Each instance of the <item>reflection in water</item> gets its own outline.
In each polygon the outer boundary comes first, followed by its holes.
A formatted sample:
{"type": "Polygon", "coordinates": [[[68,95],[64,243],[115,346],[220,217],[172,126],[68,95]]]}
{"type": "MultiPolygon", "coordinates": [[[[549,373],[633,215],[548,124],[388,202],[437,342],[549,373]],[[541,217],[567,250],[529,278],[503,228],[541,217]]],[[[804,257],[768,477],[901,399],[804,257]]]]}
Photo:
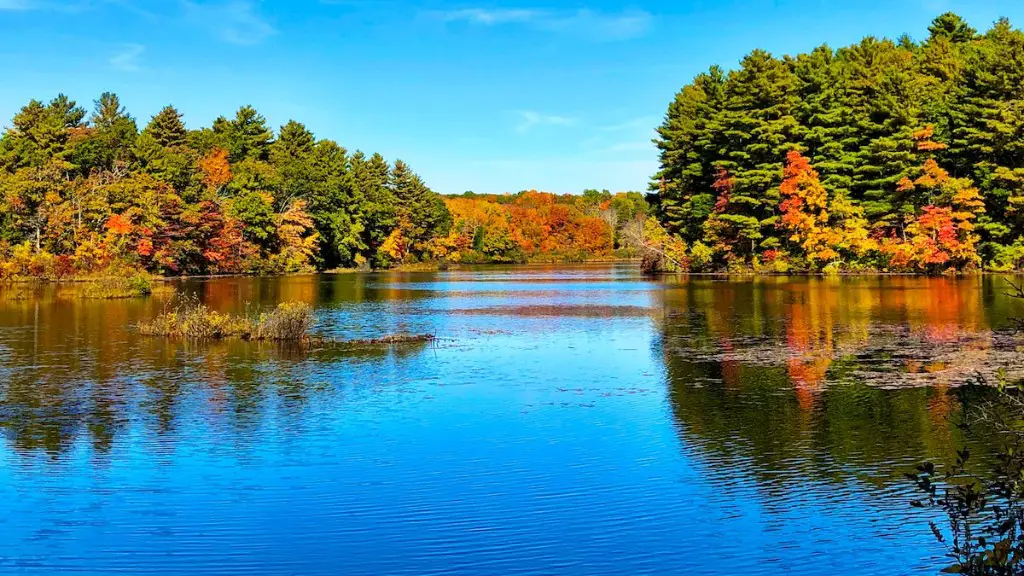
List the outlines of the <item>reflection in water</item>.
{"type": "Polygon", "coordinates": [[[885,389],[924,385],[958,385],[968,378],[994,375],[999,369],[1008,368],[1013,376],[1024,376],[1024,367],[1016,360],[1019,347],[1024,343],[1015,332],[1012,317],[1024,312],[1020,304],[1002,293],[1005,280],[990,277],[961,279],[944,278],[882,277],[790,280],[775,277],[741,282],[691,281],[668,287],[661,295],[667,348],[674,357],[697,361],[714,361],[730,367],[739,364],[769,367],[784,366],[803,403],[809,406],[830,375],[840,380],[857,379],[885,389]]]}
{"type": "Polygon", "coordinates": [[[43,573],[62,571],[194,574],[251,573],[665,574],[774,573],[783,567],[796,574],[840,573],[854,565],[872,574],[901,574],[942,564],[926,525],[906,507],[910,487],[899,479],[902,469],[922,459],[944,458],[959,438],[949,419],[957,410],[946,391],[976,371],[989,371],[1017,357],[1010,318],[1023,313],[994,278],[951,279],[889,278],[643,281],[630,267],[533,267],[453,272],[186,281],[179,287],[217,310],[235,312],[301,300],[317,307],[317,333],[334,338],[372,337],[394,332],[433,333],[445,338],[434,346],[298,349],[243,341],[196,344],[141,338],[131,327],[167,306],[159,299],[99,302],[64,298],[49,288],[31,294],[0,288],[0,500],[11,503],[0,521],[0,571],[43,573]]]}

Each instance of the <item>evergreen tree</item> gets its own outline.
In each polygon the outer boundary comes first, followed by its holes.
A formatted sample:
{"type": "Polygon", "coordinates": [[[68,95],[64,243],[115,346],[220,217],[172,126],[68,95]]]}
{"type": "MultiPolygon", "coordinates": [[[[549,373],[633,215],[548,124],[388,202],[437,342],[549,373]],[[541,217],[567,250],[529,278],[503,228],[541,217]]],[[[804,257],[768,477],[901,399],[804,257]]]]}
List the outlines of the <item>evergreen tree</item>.
{"type": "Polygon", "coordinates": [[[364,224],[363,243],[366,247],[367,258],[375,264],[380,264],[377,253],[388,237],[398,224],[397,200],[389,185],[389,166],[381,154],[373,154],[368,160],[361,151],[357,151],[351,159],[351,180],[354,193],[363,201],[361,211],[364,224]]]}
{"type": "MultiPolygon", "coordinates": [[[[869,37],[835,51],[824,45],[806,54],[777,59],[762,50],[750,53],[735,71],[724,74],[718,69],[699,75],[675,95],[657,135],[661,167],[651,180],[656,212],[665,228],[690,242],[715,247],[719,264],[777,249],[779,202],[777,186],[787,152],[802,151],[819,172],[821,186],[830,193],[835,210],[847,214],[857,231],[866,219],[875,238],[906,238],[909,225],[921,232],[941,218],[933,211],[923,225],[919,219],[934,199],[930,186],[910,185],[929,175],[920,158],[925,157],[956,179],[971,177],[985,208],[959,224],[952,208],[947,220],[981,238],[979,243],[962,240],[960,246],[978,247],[985,259],[994,258],[1024,235],[1024,55],[1024,34],[1003,19],[981,36],[959,16],[948,12],[933,20],[926,40],[918,44],[905,35],[894,41],[869,37]]],[[[964,265],[971,259],[961,255],[949,260],[964,265]]]]}
{"type": "Polygon", "coordinates": [[[109,171],[119,167],[124,170],[134,157],[132,149],[138,135],[137,123],[125,110],[116,94],[107,92],[94,102],[94,112],[90,119],[91,129],[87,136],[76,145],[73,155],[73,163],[79,167],[83,174],[88,174],[93,170],[109,171]]]}
{"type": "Polygon", "coordinates": [[[314,170],[312,158],[315,141],[313,134],[300,123],[291,121],[281,128],[280,136],[270,147],[269,156],[270,162],[276,170],[280,179],[280,195],[277,208],[282,209],[296,199],[309,200],[318,177],[314,170]]]}
{"type": "Polygon", "coordinates": [[[655,142],[660,150],[662,168],[655,177],[652,187],[658,194],[658,206],[662,220],[668,229],[690,240],[700,239],[704,222],[711,213],[714,198],[709,191],[715,174],[706,161],[711,150],[715,126],[713,122],[724,105],[725,75],[721,68],[713,67],[708,72],[697,76],[693,83],[680,91],[670,106],[664,122],[658,129],[658,137],[655,142]]]}
{"type": "Polygon", "coordinates": [[[268,159],[270,147],[274,137],[273,133],[263,116],[258,113],[252,106],[244,106],[237,111],[235,118],[229,121],[220,117],[214,124],[213,129],[220,139],[219,143],[228,150],[231,162],[239,162],[246,159],[264,161],[268,159]]]}
{"type": "Polygon", "coordinates": [[[717,115],[711,128],[717,134],[716,145],[725,154],[712,161],[712,165],[727,172],[733,184],[728,209],[720,215],[739,230],[741,244],[734,248],[735,253],[753,254],[764,237],[762,227],[774,227],[779,199],[778,185],[781,179],[779,158],[798,145],[802,131],[795,115],[798,105],[797,80],[788,63],[774,58],[768,52],[757,50],[743,59],[740,68],[729,75],[725,87],[724,109],[717,115]]]}
{"type": "Polygon", "coordinates": [[[165,147],[184,146],[187,142],[187,132],[182,119],[182,114],[172,106],[167,106],[154,116],[142,133],[150,137],[159,145],[165,147]]]}

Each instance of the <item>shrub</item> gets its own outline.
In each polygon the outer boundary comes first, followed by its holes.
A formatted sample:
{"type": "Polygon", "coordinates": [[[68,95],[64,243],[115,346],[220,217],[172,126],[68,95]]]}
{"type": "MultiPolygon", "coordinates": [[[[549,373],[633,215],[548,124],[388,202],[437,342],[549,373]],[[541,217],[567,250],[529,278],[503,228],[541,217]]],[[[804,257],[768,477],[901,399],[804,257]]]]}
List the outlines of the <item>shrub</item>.
{"type": "Polygon", "coordinates": [[[255,325],[255,332],[250,338],[260,340],[301,340],[306,338],[309,331],[312,327],[315,319],[310,305],[305,303],[293,302],[280,304],[276,309],[267,314],[261,314],[255,325]]]}
{"type": "Polygon", "coordinates": [[[1011,272],[1024,268],[1024,237],[1018,239],[1011,245],[1007,246],[996,244],[993,245],[994,251],[990,266],[990,270],[998,272],[1011,272]]]}
{"type": "Polygon", "coordinates": [[[692,271],[704,271],[708,269],[712,263],[714,254],[714,249],[697,240],[692,246],[690,250],[690,263],[692,271]]]}

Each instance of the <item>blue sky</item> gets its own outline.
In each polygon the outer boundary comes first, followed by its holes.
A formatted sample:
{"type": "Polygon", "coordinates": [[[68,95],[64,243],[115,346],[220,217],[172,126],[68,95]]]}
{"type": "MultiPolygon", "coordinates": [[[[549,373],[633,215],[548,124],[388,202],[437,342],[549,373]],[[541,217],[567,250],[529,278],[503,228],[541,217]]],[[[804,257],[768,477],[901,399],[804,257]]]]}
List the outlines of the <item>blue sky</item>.
{"type": "Polygon", "coordinates": [[[49,99],[61,91],[87,105],[103,91],[117,91],[131,113],[144,122],[166,103],[176,104],[190,127],[198,127],[247,103],[256,106],[275,127],[294,117],[322,137],[335,139],[347,148],[381,152],[390,159],[404,158],[439,192],[500,192],[531,188],[574,193],[588,187],[618,190],[643,189],[657,162],[650,139],[673,94],[695,74],[716,63],[732,68],[746,52],[761,46],[779,55],[804,51],[825,42],[838,47],[867,35],[924,37],[929,20],[944,10],[955,10],[981,30],[1003,15],[1024,26],[1024,2],[1009,0],[651,0],[632,2],[590,1],[471,0],[456,2],[429,0],[0,0],[0,116],[4,123],[31,98],[49,99]]]}

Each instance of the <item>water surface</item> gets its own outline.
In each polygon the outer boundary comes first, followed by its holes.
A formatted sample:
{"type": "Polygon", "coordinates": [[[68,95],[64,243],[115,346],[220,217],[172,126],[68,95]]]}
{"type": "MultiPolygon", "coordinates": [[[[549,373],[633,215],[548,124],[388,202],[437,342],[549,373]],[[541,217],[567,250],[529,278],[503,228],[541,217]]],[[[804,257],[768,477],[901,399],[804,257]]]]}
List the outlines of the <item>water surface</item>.
{"type": "Polygon", "coordinates": [[[957,409],[946,391],[967,379],[1019,364],[1011,317],[1024,314],[999,278],[689,279],[644,280],[629,266],[497,268],[450,272],[189,281],[180,286],[217,310],[236,311],[299,300],[316,306],[319,335],[341,338],[372,337],[399,331],[438,334],[436,345],[389,348],[327,347],[304,351],[252,343],[191,344],[141,338],[132,327],[168,306],[163,300],[84,301],[48,288],[33,294],[0,293],[0,573],[163,574],[748,574],[931,573],[944,564],[923,515],[910,509],[911,488],[901,473],[921,459],[945,457],[960,440],[948,417],[957,409]]]}

